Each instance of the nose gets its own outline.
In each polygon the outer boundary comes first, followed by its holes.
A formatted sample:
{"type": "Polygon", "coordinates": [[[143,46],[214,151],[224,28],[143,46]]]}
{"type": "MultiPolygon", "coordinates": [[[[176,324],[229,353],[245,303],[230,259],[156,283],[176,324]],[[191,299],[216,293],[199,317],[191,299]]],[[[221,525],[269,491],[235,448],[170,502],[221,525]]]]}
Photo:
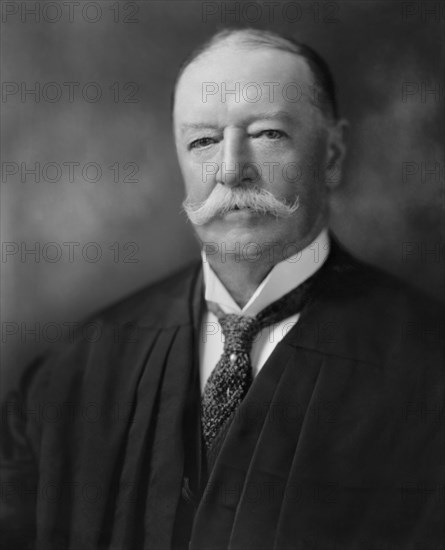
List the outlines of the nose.
{"type": "Polygon", "coordinates": [[[251,183],[256,179],[256,172],[254,164],[250,160],[246,133],[241,128],[229,128],[225,130],[220,164],[219,167],[218,180],[223,184],[232,187],[234,187],[251,183]]]}

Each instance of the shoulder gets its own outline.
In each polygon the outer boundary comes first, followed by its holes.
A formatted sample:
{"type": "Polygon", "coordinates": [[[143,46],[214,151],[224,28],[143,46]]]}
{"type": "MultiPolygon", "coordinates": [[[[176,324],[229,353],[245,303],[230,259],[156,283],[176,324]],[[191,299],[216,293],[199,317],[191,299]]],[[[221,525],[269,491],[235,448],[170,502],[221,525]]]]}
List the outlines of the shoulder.
{"type": "Polygon", "coordinates": [[[70,372],[79,372],[97,356],[106,354],[111,358],[121,351],[150,334],[177,326],[184,325],[190,322],[189,303],[200,282],[201,265],[199,261],[193,261],[163,279],[156,281],[97,311],[78,322],[65,338],[50,345],[32,361],[16,372],[12,380],[13,385],[20,384],[27,394],[34,387],[40,390],[48,385],[49,378],[57,371],[70,372]]]}
{"type": "Polygon", "coordinates": [[[299,337],[302,344],[330,355],[340,356],[378,365],[397,364],[433,364],[436,370],[443,359],[443,346],[445,333],[444,318],[444,304],[433,299],[424,293],[380,269],[356,259],[336,242],[325,266],[320,271],[315,298],[305,314],[314,334],[329,334],[323,339],[319,336],[299,337]]]}
{"type": "Polygon", "coordinates": [[[131,322],[139,325],[157,327],[162,328],[171,324],[182,324],[188,321],[189,304],[193,299],[193,295],[200,282],[201,265],[200,261],[196,260],[184,266],[170,275],[147,286],[123,298],[90,316],[90,319],[94,319],[102,323],[119,323],[131,322]]]}
{"type": "Polygon", "coordinates": [[[445,304],[429,296],[424,292],[375,266],[373,266],[354,257],[336,242],[328,270],[327,277],[328,293],[332,294],[332,298],[342,304],[343,308],[352,306],[357,314],[358,310],[365,311],[370,315],[385,315],[390,321],[414,315],[419,319],[440,319],[445,308],[445,304]]]}
{"type": "Polygon", "coordinates": [[[168,276],[141,289],[90,315],[79,324],[70,336],[69,341],[62,342],[49,351],[46,356],[50,361],[65,365],[71,365],[70,370],[76,371],[87,364],[95,368],[102,364],[119,364],[119,358],[135,349],[146,347],[147,343],[157,335],[191,323],[191,304],[196,295],[201,295],[201,262],[194,261],[168,276]]]}
{"type": "Polygon", "coordinates": [[[44,353],[43,357],[78,357],[90,355],[101,349],[114,349],[118,344],[132,343],[139,333],[152,331],[165,330],[190,323],[190,304],[195,294],[199,293],[201,281],[201,265],[199,261],[193,261],[166,277],[144,287],[91,314],[77,323],[75,328],[64,341],[58,342],[44,353]]]}
{"type": "Polygon", "coordinates": [[[92,395],[91,402],[100,402],[95,393],[105,390],[107,398],[123,390],[136,379],[150,350],[158,342],[167,340],[179,327],[190,324],[190,303],[194,294],[199,294],[201,264],[195,261],[163,279],[153,283],[97,312],[82,321],[66,340],[53,345],[17,372],[3,400],[3,406],[9,407],[7,422],[10,432],[16,434],[15,439],[22,437],[23,431],[37,455],[40,442],[40,431],[46,424],[42,421],[32,422],[22,411],[33,410],[37,414],[48,404],[58,405],[72,401],[81,401],[92,395]]]}

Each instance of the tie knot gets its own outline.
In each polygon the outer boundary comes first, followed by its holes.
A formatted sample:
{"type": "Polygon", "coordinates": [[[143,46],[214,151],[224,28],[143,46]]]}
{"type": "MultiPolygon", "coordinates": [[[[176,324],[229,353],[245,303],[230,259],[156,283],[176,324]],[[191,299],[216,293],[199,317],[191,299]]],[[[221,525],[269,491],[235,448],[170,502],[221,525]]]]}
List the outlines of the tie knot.
{"type": "Polygon", "coordinates": [[[249,352],[255,337],[261,328],[260,325],[255,317],[241,316],[234,314],[226,314],[218,318],[225,338],[224,349],[232,351],[242,351],[249,352]]]}

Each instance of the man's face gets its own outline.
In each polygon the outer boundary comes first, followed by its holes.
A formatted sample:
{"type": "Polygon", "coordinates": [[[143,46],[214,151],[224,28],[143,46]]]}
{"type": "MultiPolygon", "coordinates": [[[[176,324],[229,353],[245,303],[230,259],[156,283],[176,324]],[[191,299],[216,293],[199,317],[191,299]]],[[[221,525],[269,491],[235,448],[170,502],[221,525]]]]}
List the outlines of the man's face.
{"type": "MultiPolygon", "coordinates": [[[[218,186],[224,186],[235,191],[240,188],[265,189],[278,199],[290,204],[299,198],[299,207],[292,215],[285,217],[257,213],[249,209],[236,209],[210,219],[206,224],[194,226],[202,242],[226,243],[228,251],[238,243],[242,246],[252,243],[262,246],[272,242],[284,247],[289,243],[298,244],[314,239],[325,223],[326,207],[326,167],[329,160],[329,135],[328,126],[319,108],[313,104],[314,93],[313,78],[305,60],[287,52],[269,49],[238,49],[225,45],[202,56],[186,68],[177,86],[174,110],[174,131],[179,162],[183,176],[188,200],[203,203],[218,186]]],[[[295,253],[295,248],[287,246],[288,254],[295,253]]]]}

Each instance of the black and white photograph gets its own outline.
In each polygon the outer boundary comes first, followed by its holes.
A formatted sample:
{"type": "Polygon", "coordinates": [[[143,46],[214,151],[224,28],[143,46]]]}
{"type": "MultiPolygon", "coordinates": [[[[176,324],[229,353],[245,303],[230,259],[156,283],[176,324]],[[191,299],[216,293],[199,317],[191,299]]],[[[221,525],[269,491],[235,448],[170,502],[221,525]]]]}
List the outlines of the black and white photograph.
{"type": "Polygon", "coordinates": [[[0,544],[4,550],[445,550],[445,3],[440,0],[249,0],[1,0],[0,47],[1,414],[0,435],[0,544]]]}

